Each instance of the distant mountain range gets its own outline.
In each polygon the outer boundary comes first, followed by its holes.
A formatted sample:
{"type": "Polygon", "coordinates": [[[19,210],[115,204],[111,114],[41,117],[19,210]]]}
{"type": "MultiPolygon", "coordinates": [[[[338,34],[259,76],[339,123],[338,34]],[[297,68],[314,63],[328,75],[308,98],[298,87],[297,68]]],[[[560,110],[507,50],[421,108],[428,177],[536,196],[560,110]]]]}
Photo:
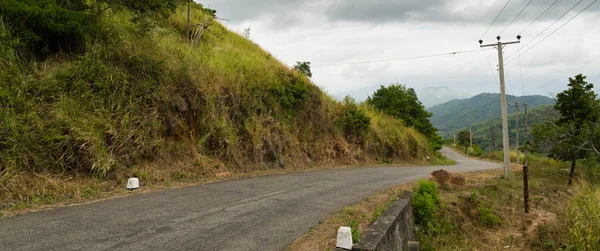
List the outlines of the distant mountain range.
{"type": "MultiPolygon", "coordinates": [[[[430,107],[456,99],[461,99],[468,98],[472,96],[471,94],[463,93],[449,87],[442,86],[438,87],[428,87],[420,89],[415,89],[419,100],[426,108],[430,107]]],[[[358,102],[364,101],[377,90],[381,87],[377,85],[350,91],[336,93],[332,95],[340,100],[347,95],[352,97],[358,102]]]]}
{"type": "MultiPolygon", "coordinates": [[[[451,132],[454,128],[459,129],[497,117],[501,117],[500,94],[496,93],[483,93],[467,99],[454,100],[428,108],[427,111],[434,113],[430,120],[441,134],[451,132]]],[[[541,105],[550,105],[555,103],[554,99],[545,96],[537,95],[520,97],[507,95],[507,104],[514,104],[515,102],[528,104],[528,109],[532,109],[541,105]]],[[[508,114],[515,113],[515,108],[508,106],[508,114]]]]}
{"type": "Polygon", "coordinates": [[[425,107],[432,107],[439,104],[445,103],[452,100],[459,99],[465,99],[471,97],[472,95],[466,93],[462,93],[448,87],[428,87],[417,91],[417,95],[419,99],[425,107]]]}

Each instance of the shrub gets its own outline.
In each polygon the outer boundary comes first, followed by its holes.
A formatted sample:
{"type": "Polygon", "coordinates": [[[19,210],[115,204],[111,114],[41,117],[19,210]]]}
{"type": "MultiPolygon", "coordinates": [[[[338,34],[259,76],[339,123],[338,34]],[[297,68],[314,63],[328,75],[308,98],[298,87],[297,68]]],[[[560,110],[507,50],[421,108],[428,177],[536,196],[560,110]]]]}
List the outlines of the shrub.
{"type": "Polygon", "coordinates": [[[347,224],[351,229],[352,239],[353,243],[355,243],[359,242],[360,238],[359,227],[359,221],[356,219],[350,219],[347,224]]]}
{"type": "Polygon", "coordinates": [[[59,2],[55,0],[24,1],[10,0],[0,1],[0,12],[12,30],[16,32],[15,36],[21,39],[36,55],[41,56],[64,49],[69,49],[73,50],[80,49],[84,44],[86,35],[94,31],[93,26],[93,20],[91,15],[83,11],[79,10],[78,6],[66,6],[69,4],[59,2]]]}
{"type": "MultiPolygon", "coordinates": [[[[295,106],[305,101],[308,97],[310,87],[308,82],[302,79],[298,78],[298,76],[292,72],[287,70],[284,72],[279,72],[280,82],[273,83],[268,87],[268,91],[270,95],[268,95],[267,99],[274,99],[281,108],[286,111],[292,111],[295,106]]],[[[278,106],[269,101],[271,107],[278,106]]],[[[257,87],[262,89],[262,86],[257,87]]]]}
{"type": "Polygon", "coordinates": [[[346,95],[343,102],[341,114],[335,122],[336,125],[343,131],[346,138],[356,138],[361,139],[365,135],[368,130],[370,126],[370,118],[364,111],[360,109],[352,98],[346,95]]]}
{"type": "Polygon", "coordinates": [[[493,210],[487,206],[481,203],[478,207],[479,215],[479,222],[484,226],[489,227],[493,227],[500,226],[502,222],[501,218],[495,214],[493,210]]]}
{"type": "Polygon", "coordinates": [[[466,149],[466,153],[471,156],[479,157],[483,156],[483,152],[482,149],[477,145],[475,144],[474,143],[472,148],[470,147],[466,149]]]}
{"type": "Polygon", "coordinates": [[[417,186],[414,191],[413,202],[413,212],[415,219],[415,224],[422,226],[426,226],[430,222],[434,221],[434,215],[439,208],[440,200],[439,195],[437,190],[437,186],[435,182],[426,180],[420,180],[417,186]]]}
{"type": "Polygon", "coordinates": [[[378,206],[373,213],[371,218],[370,221],[371,224],[378,220],[384,212],[385,212],[386,208],[382,206],[378,206]]]}

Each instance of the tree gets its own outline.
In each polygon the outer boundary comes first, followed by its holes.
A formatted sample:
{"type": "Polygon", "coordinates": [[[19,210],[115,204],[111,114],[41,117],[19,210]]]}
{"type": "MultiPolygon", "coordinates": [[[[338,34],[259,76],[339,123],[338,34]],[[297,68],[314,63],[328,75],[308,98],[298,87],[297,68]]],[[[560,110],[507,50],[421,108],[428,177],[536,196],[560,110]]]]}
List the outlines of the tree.
{"type": "Polygon", "coordinates": [[[303,73],[310,78],[312,77],[312,73],[310,67],[311,62],[300,62],[298,61],[294,67],[294,70],[296,70],[303,73]]]}
{"type": "Polygon", "coordinates": [[[577,160],[585,157],[586,153],[584,136],[589,134],[590,126],[598,122],[598,102],[597,97],[593,90],[593,84],[589,83],[585,81],[586,77],[580,74],[573,78],[569,78],[568,89],[558,94],[555,109],[560,113],[560,117],[554,120],[535,126],[533,130],[533,135],[538,149],[547,149],[551,158],[571,162],[571,167],[569,175],[569,186],[572,182],[577,160]]]}
{"type": "Polygon", "coordinates": [[[381,86],[372,96],[368,97],[367,102],[368,103],[377,109],[387,114],[404,121],[407,126],[415,128],[419,132],[428,138],[433,149],[434,150],[439,150],[443,141],[429,120],[432,114],[426,111],[425,108],[419,100],[414,89],[408,88],[404,85],[397,84],[393,84],[387,87],[381,86]]]}
{"type": "Polygon", "coordinates": [[[458,145],[462,146],[464,147],[469,146],[470,142],[470,132],[465,130],[460,132],[459,133],[457,137],[457,141],[458,145]]]}
{"type": "Polygon", "coordinates": [[[492,146],[494,151],[496,150],[496,145],[497,137],[496,128],[492,125],[490,125],[489,128],[489,136],[492,142],[492,146]]]}

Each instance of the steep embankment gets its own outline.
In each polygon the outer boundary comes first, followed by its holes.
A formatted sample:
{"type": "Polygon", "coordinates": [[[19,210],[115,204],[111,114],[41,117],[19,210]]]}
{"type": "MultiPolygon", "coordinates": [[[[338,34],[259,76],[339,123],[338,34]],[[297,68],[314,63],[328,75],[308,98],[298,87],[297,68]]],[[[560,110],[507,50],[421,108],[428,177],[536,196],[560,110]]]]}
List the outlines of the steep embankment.
{"type": "MultiPolygon", "coordinates": [[[[258,170],[321,165],[421,160],[429,153],[426,139],[414,130],[403,126],[402,122],[351,102],[340,103],[330,98],[306,77],[282,64],[254,43],[212,21],[197,43],[192,45],[184,40],[187,14],[187,6],[180,6],[167,18],[137,18],[124,8],[107,9],[98,19],[98,31],[88,38],[80,51],[51,53],[42,60],[32,60],[23,57],[6,42],[3,53],[11,54],[0,62],[0,208],[50,203],[65,199],[88,198],[124,185],[127,177],[139,176],[143,184],[170,184],[174,181],[209,178],[223,172],[239,173],[258,170]]],[[[198,24],[212,19],[211,13],[198,4],[192,7],[192,24],[198,24]]],[[[1,34],[15,33],[0,22],[1,34]]]]}

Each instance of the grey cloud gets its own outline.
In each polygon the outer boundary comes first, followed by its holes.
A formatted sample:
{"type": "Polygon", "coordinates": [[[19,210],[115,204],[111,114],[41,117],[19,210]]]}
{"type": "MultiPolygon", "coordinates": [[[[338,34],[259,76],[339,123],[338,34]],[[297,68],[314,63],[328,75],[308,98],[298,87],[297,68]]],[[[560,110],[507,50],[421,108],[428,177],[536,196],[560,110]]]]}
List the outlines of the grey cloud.
{"type": "MultiPolygon", "coordinates": [[[[424,0],[418,1],[376,0],[335,0],[326,11],[326,15],[333,21],[383,22],[388,22],[392,21],[399,22],[413,21],[420,22],[467,23],[489,24],[507,1],[497,1],[493,4],[483,4],[485,1],[470,1],[478,3],[468,5],[469,1],[451,0],[424,0]]],[[[534,0],[517,20],[521,22],[531,22],[555,1],[538,1],[534,0]]],[[[507,24],[516,16],[529,1],[525,0],[512,0],[497,21],[500,24],[507,24]]],[[[549,20],[555,20],[579,1],[561,1],[544,19],[549,20]]],[[[578,11],[590,4],[592,0],[583,0],[572,12],[578,11]]],[[[586,11],[596,13],[600,11],[600,4],[595,4],[586,11]]]]}
{"type": "Polygon", "coordinates": [[[206,6],[217,10],[217,16],[228,19],[232,22],[239,23],[246,20],[255,19],[266,15],[275,17],[275,22],[282,22],[287,23],[291,22],[295,19],[294,16],[297,15],[298,11],[310,11],[304,8],[316,0],[203,0],[198,2],[206,6]]]}

